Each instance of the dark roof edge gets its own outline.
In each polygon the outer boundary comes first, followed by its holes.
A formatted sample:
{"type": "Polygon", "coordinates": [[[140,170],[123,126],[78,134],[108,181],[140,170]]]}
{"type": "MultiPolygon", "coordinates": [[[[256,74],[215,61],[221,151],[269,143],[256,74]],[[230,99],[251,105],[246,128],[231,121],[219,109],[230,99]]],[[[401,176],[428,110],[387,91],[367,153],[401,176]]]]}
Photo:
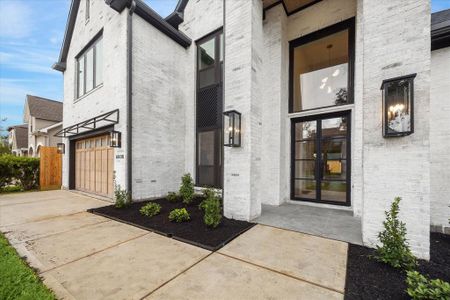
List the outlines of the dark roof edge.
{"type": "Polygon", "coordinates": [[[438,29],[432,30],[431,35],[431,49],[432,51],[448,47],[450,47],[450,24],[449,26],[443,27],[438,29]]]}
{"type": "MultiPolygon", "coordinates": [[[[140,0],[135,0],[136,4],[135,14],[137,14],[156,28],[183,47],[185,48],[189,47],[191,43],[191,39],[174,27],[142,1],[140,0]]],[[[58,61],[51,67],[55,70],[63,72],[66,70],[66,62],[69,49],[80,3],[80,0],[72,0],[72,2],[68,17],[64,39],[60,54],[58,61]]],[[[106,4],[110,6],[113,9],[120,13],[127,7],[131,6],[131,0],[104,0],[106,4]]],[[[175,10],[183,11],[188,1],[189,0],[180,0],[175,10]]]]}
{"type": "Polygon", "coordinates": [[[80,3],[80,0],[73,0],[69,11],[66,28],[63,41],[63,44],[61,49],[59,58],[57,63],[53,64],[52,68],[58,71],[64,72],[66,69],[66,61],[69,48],[72,37],[73,32],[80,3]]]}
{"type": "Polygon", "coordinates": [[[179,0],[176,7],[174,11],[165,18],[166,21],[176,29],[178,29],[178,27],[184,20],[184,11],[187,5],[189,0],[179,0]]]}

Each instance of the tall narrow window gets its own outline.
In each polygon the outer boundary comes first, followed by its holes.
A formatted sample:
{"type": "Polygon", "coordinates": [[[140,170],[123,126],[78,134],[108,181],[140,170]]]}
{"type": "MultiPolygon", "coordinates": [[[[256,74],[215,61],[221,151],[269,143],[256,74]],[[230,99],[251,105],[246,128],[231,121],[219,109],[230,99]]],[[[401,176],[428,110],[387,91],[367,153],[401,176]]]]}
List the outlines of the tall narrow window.
{"type": "Polygon", "coordinates": [[[102,36],[92,43],[92,45],[79,55],[77,59],[77,69],[78,73],[77,80],[77,98],[82,96],[100,85],[103,81],[103,73],[102,36]]]}
{"type": "Polygon", "coordinates": [[[196,185],[220,188],[222,187],[222,110],[223,105],[222,94],[222,58],[223,60],[221,32],[215,32],[197,43],[197,97],[196,102],[197,118],[196,122],[197,140],[196,181],[196,185]]]}
{"type": "Polygon", "coordinates": [[[84,0],[86,1],[85,16],[85,21],[88,21],[90,17],[90,0],[84,0]]]}
{"type": "Polygon", "coordinates": [[[352,103],[353,99],[353,62],[353,20],[343,22],[320,31],[301,38],[290,43],[291,69],[291,107],[290,112],[296,112],[325,107],[341,105],[352,103]]]}

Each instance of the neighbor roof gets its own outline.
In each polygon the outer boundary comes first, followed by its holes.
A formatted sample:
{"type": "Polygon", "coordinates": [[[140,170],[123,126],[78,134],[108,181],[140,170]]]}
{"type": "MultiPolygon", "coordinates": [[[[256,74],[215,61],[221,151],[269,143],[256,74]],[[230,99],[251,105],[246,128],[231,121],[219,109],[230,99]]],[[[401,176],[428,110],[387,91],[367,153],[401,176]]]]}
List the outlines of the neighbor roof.
{"type": "Polygon", "coordinates": [[[450,9],[436,12],[431,15],[431,30],[432,50],[435,50],[447,47],[450,47],[450,9]]]}
{"type": "Polygon", "coordinates": [[[14,129],[15,133],[16,145],[17,148],[28,148],[28,125],[26,124],[20,124],[22,125],[17,125],[8,127],[8,131],[10,131],[14,129]]]}
{"type": "Polygon", "coordinates": [[[36,118],[50,121],[61,122],[63,115],[63,103],[61,102],[36,96],[30,95],[26,95],[26,99],[29,110],[30,115],[36,118]]]}
{"type": "MultiPolygon", "coordinates": [[[[163,18],[146,4],[141,0],[134,0],[135,3],[135,13],[176,42],[185,48],[187,48],[191,43],[191,39],[178,30],[178,24],[182,22],[183,12],[188,0],[180,0],[174,12],[166,19],[163,18]]],[[[58,61],[52,67],[56,70],[64,72],[66,68],[67,57],[80,3],[80,0],[72,0],[67,22],[64,38],[58,61]]],[[[131,7],[132,2],[133,0],[104,0],[106,4],[118,12],[122,12],[125,7],[131,7]]]]}

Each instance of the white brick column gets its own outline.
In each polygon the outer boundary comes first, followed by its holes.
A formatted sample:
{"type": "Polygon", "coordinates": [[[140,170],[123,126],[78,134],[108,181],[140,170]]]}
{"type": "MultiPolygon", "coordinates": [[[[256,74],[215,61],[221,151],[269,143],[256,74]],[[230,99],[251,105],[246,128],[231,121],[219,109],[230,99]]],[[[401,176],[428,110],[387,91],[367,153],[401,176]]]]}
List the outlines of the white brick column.
{"type": "Polygon", "coordinates": [[[430,75],[430,0],[358,0],[358,19],[362,22],[363,82],[363,178],[364,182],[363,195],[363,240],[365,244],[373,246],[377,240],[377,233],[382,230],[382,222],[385,218],[383,211],[388,209],[395,196],[399,196],[403,199],[400,205],[400,218],[407,224],[408,238],[414,254],[421,258],[429,258],[430,202],[430,147],[429,143],[430,75]],[[382,79],[417,73],[414,85],[414,120],[415,133],[406,137],[386,139],[382,137],[382,95],[380,89],[382,79]]]}
{"type": "Polygon", "coordinates": [[[260,100],[262,95],[262,57],[263,45],[262,14],[262,0],[234,0],[225,2],[225,21],[224,27],[225,49],[224,92],[224,110],[234,109],[242,113],[242,146],[238,148],[231,148],[225,147],[224,154],[224,208],[225,216],[237,219],[249,220],[261,214],[260,190],[261,162],[261,129],[262,125],[260,100]]]}
{"type": "Polygon", "coordinates": [[[287,118],[289,91],[289,80],[288,76],[289,64],[289,45],[287,39],[287,17],[282,5],[278,5],[265,12],[267,13],[263,25],[264,51],[263,55],[264,69],[264,74],[263,97],[259,100],[262,110],[262,139],[261,160],[262,164],[261,175],[261,200],[262,204],[279,205],[286,201],[289,197],[289,189],[287,184],[289,177],[289,155],[286,155],[287,147],[290,151],[288,143],[290,131],[290,123],[287,118]]]}

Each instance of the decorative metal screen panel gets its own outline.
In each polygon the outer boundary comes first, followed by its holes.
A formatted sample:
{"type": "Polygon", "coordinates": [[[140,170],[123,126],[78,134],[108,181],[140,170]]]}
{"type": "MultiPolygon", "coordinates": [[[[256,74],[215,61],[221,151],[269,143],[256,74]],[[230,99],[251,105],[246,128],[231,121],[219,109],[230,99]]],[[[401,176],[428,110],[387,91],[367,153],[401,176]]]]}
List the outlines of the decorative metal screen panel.
{"type": "Polygon", "coordinates": [[[197,129],[208,128],[213,128],[220,127],[222,122],[222,84],[217,84],[212,86],[199,90],[197,101],[197,129]]]}

